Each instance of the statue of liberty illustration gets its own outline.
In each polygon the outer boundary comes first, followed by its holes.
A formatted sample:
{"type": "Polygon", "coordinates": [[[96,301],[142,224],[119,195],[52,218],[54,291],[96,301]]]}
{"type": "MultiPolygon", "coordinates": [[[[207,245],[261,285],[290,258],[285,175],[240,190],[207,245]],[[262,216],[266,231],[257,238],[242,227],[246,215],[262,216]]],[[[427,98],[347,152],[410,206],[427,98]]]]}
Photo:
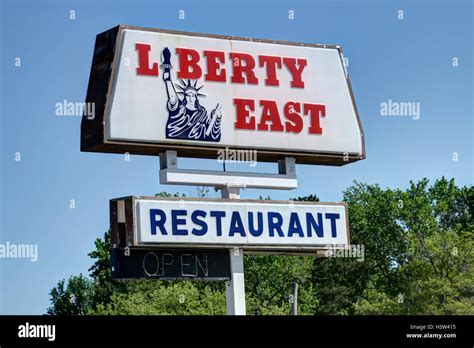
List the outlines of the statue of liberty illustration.
{"type": "Polygon", "coordinates": [[[184,139],[191,140],[219,142],[221,137],[221,123],[222,115],[220,102],[219,102],[209,115],[206,109],[199,103],[199,97],[206,96],[199,92],[203,86],[197,87],[197,80],[192,81],[190,80],[184,81],[180,78],[180,84],[175,84],[179,91],[176,91],[175,86],[171,78],[170,70],[172,69],[171,60],[171,52],[167,47],[162,51],[163,61],[160,67],[164,72],[163,77],[166,87],[168,97],[167,108],[169,114],[166,129],[166,137],[169,139],[184,139]]]}

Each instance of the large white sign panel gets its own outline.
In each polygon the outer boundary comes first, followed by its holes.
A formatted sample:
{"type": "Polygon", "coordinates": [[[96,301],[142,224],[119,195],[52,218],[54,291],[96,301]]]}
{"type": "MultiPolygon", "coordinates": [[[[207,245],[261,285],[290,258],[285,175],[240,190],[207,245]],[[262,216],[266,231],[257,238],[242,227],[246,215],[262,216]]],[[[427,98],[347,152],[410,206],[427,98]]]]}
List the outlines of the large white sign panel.
{"type": "Polygon", "coordinates": [[[346,206],[340,203],[316,203],[312,204],[296,202],[292,203],[244,201],[190,200],[149,199],[135,198],[134,205],[136,219],[135,224],[136,241],[137,245],[178,245],[237,246],[256,250],[260,248],[303,249],[314,249],[345,245],[349,244],[348,220],[346,206]]]}
{"type": "MultiPolygon", "coordinates": [[[[259,150],[259,160],[269,160],[293,153],[299,163],[320,163],[341,165],[365,158],[363,134],[339,46],[315,45],[213,36],[120,26],[116,33],[114,54],[110,79],[107,75],[102,80],[110,80],[104,114],[104,147],[95,150],[102,151],[115,145],[123,150],[128,143],[131,152],[143,153],[143,146],[157,145],[171,149],[182,149],[182,155],[193,156],[190,146],[196,149],[194,156],[212,157],[209,151],[213,149],[215,159],[217,149],[234,148],[259,150]]],[[[94,77],[94,65],[89,86],[102,81],[94,77]]],[[[96,52],[106,51],[96,43],[96,52]]],[[[104,72],[97,67],[97,74],[104,72]]],[[[97,66],[101,63],[97,57],[97,66]]]]}

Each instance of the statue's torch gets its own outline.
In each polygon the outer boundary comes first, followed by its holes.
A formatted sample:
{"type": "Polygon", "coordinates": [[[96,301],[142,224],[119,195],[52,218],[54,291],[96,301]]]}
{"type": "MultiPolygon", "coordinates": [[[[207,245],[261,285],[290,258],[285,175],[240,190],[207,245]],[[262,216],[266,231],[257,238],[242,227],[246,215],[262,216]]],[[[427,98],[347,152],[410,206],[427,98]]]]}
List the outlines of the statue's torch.
{"type": "Polygon", "coordinates": [[[170,75],[170,71],[173,67],[170,60],[171,56],[171,53],[167,46],[163,51],[162,54],[162,63],[160,67],[164,72],[163,76],[165,81],[170,81],[171,79],[170,75]]]}

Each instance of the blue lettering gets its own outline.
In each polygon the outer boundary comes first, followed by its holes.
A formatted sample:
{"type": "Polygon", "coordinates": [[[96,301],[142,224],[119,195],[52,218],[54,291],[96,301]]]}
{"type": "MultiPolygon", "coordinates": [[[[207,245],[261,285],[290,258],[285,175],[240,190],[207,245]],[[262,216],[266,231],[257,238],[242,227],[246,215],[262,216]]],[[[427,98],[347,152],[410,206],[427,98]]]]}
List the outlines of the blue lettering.
{"type": "Polygon", "coordinates": [[[288,233],[288,237],[290,237],[295,233],[297,233],[300,237],[304,237],[304,233],[297,213],[296,212],[292,212],[290,216],[289,226],[288,233]]]}
{"type": "Polygon", "coordinates": [[[308,238],[312,236],[312,228],[314,228],[316,233],[318,237],[323,237],[324,233],[323,228],[322,215],[321,213],[317,213],[317,217],[318,221],[316,224],[316,222],[312,214],[313,213],[306,213],[307,231],[308,238]]]}
{"type": "Polygon", "coordinates": [[[159,209],[150,209],[150,219],[151,233],[152,235],[156,235],[156,228],[159,227],[162,234],[163,235],[167,235],[167,232],[164,225],[166,221],[166,215],[163,210],[159,209]],[[156,218],[158,214],[160,218],[157,222],[156,218]]]}
{"type": "Polygon", "coordinates": [[[251,235],[256,237],[260,236],[263,232],[263,213],[259,212],[257,212],[257,221],[258,225],[257,229],[254,228],[253,217],[253,212],[248,212],[249,228],[250,233],[251,235]]]}
{"type": "Polygon", "coordinates": [[[172,219],[172,234],[175,235],[188,235],[188,231],[185,229],[179,229],[180,224],[181,225],[185,225],[187,220],[179,218],[179,216],[186,216],[188,211],[184,210],[173,210],[171,211],[172,219]]]}
{"type": "Polygon", "coordinates": [[[230,226],[229,236],[234,236],[236,232],[240,234],[240,235],[245,237],[246,236],[242,221],[239,212],[235,211],[232,214],[230,226]]]}
{"type": "Polygon", "coordinates": [[[207,233],[208,229],[206,222],[198,218],[200,217],[205,218],[207,214],[205,211],[199,210],[197,210],[193,212],[191,216],[192,222],[202,228],[198,229],[194,228],[193,227],[192,234],[199,236],[201,236],[207,233]]]}
{"type": "Polygon", "coordinates": [[[215,217],[216,219],[216,232],[217,236],[222,236],[222,218],[226,216],[226,213],[223,211],[211,211],[210,214],[211,217],[215,217]]]}
{"type": "Polygon", "coordinates": [[[336,219],[338,219],[340,218],[340,214],[334,213],[326,213],[325,215],[326,219],[330,219],[331,221],[331,229],[332,237],[337,237],[336,219]]]}
{"type": "Polygon", "coordinates": [[[276,230],[279,236],[283,237],[284,235],[281,227],[283,222],[283,219],[281,214],[276,212],[268,212],[268,216],[269,232],[270,237],[274,237],[274,231],[276,230]],[[277,218],[277,222],[274,222],[273,218],[277,218]]]}

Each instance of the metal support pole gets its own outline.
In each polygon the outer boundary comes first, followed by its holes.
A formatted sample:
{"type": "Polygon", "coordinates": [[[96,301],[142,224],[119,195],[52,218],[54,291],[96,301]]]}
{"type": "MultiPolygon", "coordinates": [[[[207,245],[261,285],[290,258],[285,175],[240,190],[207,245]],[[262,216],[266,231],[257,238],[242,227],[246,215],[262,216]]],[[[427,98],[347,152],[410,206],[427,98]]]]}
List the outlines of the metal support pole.
{"type": "MultiPolygon", "coordinates": [[[[245,290],[244,270],[243,257],[243,250],[240,248],[229,249],[230,257],[231,280],[226,282],[226,292],[227,314],[230,315],[246,315],[245,290]]],[[[222,198],[239,199],[240,197],[240,188],[234,187],[226,187],[221,189],[222,198]]]]}
{"type": "Polygon", "coordinates": [[[231,280],[226,282],[226,292],[227,314],[230,315],[246,315],[245,290],[244,271],[243,258],[243,254],[242,249],[236,248],[234,249],[230,249],[231,280]]]}
{"type": "Polygon", "coordinates": [[[290,299],[290,303],[291,307],[290,311],[290,315],[297,315],[297,305],[298,287],[298,283],[294,282],[296,283],[292,283],[292,293],[290,299]]]}

